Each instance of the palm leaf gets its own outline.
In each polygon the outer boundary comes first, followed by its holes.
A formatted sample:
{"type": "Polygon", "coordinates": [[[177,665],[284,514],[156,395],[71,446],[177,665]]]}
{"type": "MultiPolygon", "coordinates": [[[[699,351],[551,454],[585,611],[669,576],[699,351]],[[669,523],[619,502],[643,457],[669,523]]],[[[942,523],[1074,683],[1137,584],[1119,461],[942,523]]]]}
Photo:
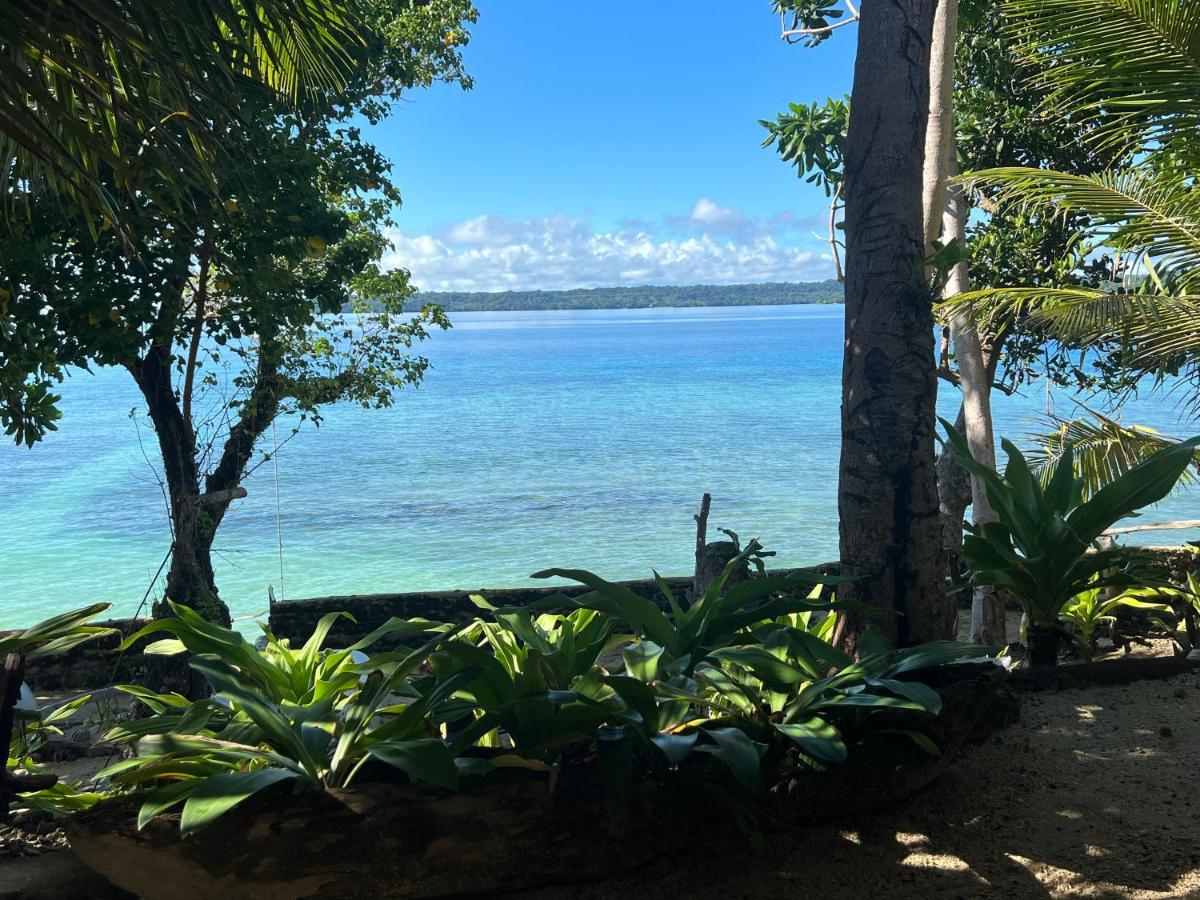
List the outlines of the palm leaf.
{"type": "Polygon", "coordinates": [[[1160,278],[1182,293],[1200,289],[1200,194],[1185,177],[1166,174],[1144,167],[1083,175],[1026,167],[1005,167],[971,172],[964,181],[971,186],[985,185],[994,190],[997,204],[1014,204],[1026,212],[1052,210],[1086,216],[1106,246],[1123,255],[1152,260],[1160,278]]]}
{"type": "Polygon", "coordinates": [[[1036,86],[1049,92],[1048,111],[1064,117],[1096,123],[1095,139],[1104,146],[1139,149],[1151,142],[1168,142],[1180,137],[1191,142],[1200,124],[1200,6],[1192,2],[1153,0],[1009,0],[1004,6],[1007,32],[1032,64],[1036,86]]]}
{"type": "MultiPolygon", "coordinates": [[[[1028,454],[1044,484],[1066,452],[1071,450],[1075,475],[1083,480],[1084,496],[1089,498],[1104,485],[1113,481],[1160,450],[1180,442],[1149,427],[1135,425],[1127,426],[1085,407],[1085,411],[1090,418],[1068,419],[1051,416],[1045,420],[1051,430],[1032,436],[1033,448],[1028,454]]],[[[1200,481],[1200,452],[1180,478],[1179,485],[1190,485],[1200,481]]]]}
{"type": "Polygon", "coordinates": [[[216,109],[236,117],[240,83],[249,80],[266,86],[281,96],[295,98],[304,90],[326,88],[345,79],[353,63],[352,50],[359,46],[357,6],[346,0],[14,0],[5,5],[5,21],[0,43],[0,190],[4,199],[0,213],[11,214],[15,184],[60,194],[117,223],[122,214],[102,179],[107,171],[120,189],[144,187],[140,173],[146,166],[205,183],[216,158],[204,124],[216,109]],[[198,103],[205,102],[208,117],[197,113],[198,103]]]}

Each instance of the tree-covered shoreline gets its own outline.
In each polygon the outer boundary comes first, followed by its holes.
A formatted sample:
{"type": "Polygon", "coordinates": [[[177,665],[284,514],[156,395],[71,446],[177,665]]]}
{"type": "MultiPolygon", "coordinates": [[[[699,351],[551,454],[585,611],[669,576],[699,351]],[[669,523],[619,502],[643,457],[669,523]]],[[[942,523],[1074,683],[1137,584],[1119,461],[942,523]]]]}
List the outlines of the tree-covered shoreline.
{"type": "Polygon", "coordinates": [[[437,304],[449,312],[597,309],[628,309],[662,307],[752,306],[800,304],[839,304],[843,302],[842,286],[831,279],[814,282],[717,285],[653,285],[589,288],[553,291],[449,292],[421,292],[420,297],[423,302],[437,304]]]}

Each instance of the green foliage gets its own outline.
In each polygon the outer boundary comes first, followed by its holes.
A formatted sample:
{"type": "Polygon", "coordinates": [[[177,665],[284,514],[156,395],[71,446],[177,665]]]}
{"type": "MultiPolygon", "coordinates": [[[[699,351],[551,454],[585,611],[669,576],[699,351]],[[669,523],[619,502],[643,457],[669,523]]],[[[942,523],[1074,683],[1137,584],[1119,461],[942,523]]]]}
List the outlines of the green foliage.
{"type": "MultiPolygon", "coordinates": [[[[111,604],[99,603],[52,617],[23,630],[0,637],[0,661],[10,654],[19,654],[27,660],[67,651],[84,642],[114,632],[111,628],[86,624],[109,609],[111,604]]],[[[7,750],[6,763],[8,769],[36,773],[40,768],[32,756],[51,738],[62,734],[58,724],[72,715],[91,699],[89,695],[84,695],[64,704],[44,717],[16,712],[14,730],[7,750]]],[[[87,808],[99,800],[100,794],[79,790],[77,786],[60,782],[48,788],[19,794],[15,808],[34,808],[62,814],[87,808]]]]}
{"type": "MultiPolygon", "coordinates": [[[[1083,407],[1088,417],[1068,420],[1052,416],[1045,421],[1053,430],[1033,437],[1034,447],[1028,455],[1043,481],[1047,480],[1060,456],[1069,448],[1072,452],[1075,472],[1083,481],[1083,497],[1088,498],[1103,486],[1160,450],[1178,443],[1176,439],[1145,426],[1122,424],[1092,409],[1083,407]]],[[[1200,472],[1200,452],[1185,470],[1179,481],[1180,486],[1195,484],[1200,472]]]]}
{"type": "MultiPolygon", "coordinates": [[[[753,540],[728,567],[720,583],[685,611],[668,591],[669,613],[585,571],[568,573],[594,589],[573,601],[559,595],[530,608],[494,607],[481,597],[473,598],[482,615],[458,626],[393,620],[350,648],[332,651],[323,645],[338,616],[325,616],[303,648],[294,649],[268,632],[265,651],[180,605],[128,641],[162,633],[147,653],[191,652],[190,665],[212,685],[214,696],[201,701],[125,686],[152,715],[114,728],[108,738],[137,746],[136,755],[105,770],[115,785],[143,793],[140,823],[180,806],[184,832],[204,827],[251,795],[286,784],[295,791],[345,787],[370,767],[400,769],[412,782],[446,790],[500,769],[521,768],[549,774],[551,786],[564,775],[598,778],[615,806],[627,802],[637,782],[687,777],[728,800],[765,790],[768,771],[781,764],[826,767],[846,758],[843,734],[827,717],[847,711],[865,715],[876,709],[939,710],[937,692],[903,677],[914,670],[979,654],[980,648],[939,643],[852,661],[825,641],[831,616],[817,622],[812,616],[836,606],[820,597],[825,580],[805,573],[784,579],[761,577],[722,593],[725,577],[763,551],[753,540]],[[351,651],[368,649],[383,636],[425,642],[418,647],[381,652],[355,664],[351,651]],[[545,613],[545,604],[570,610],[545,613]]],[[[915,732],[911,738],[930,750],[928,736],[915,732]]]]}
{"type": "MultiPolygon", "coordinates": [[[[402,307],[413,292],[405,271],[382,272],[391,212],[401,198],[390,177],[391,163],[365,139],[358,118],[378,122],[405,90],[441,80],[463,81],[460,51],[476,13],[467,0],[369,0],[346,52],[355,59],[354,74],[338,87],[288,103],[254,81],[239,83],[236,100],[200,96],[197,118],[237,166],[220,166],[212,174],[212,183],[198,186],[156,169],[143,172],[137,191],[123,191],[120,173],[102,165],[98,176],[128,214],[119,234],[110,228],[95,233],[87,213],[38,192],[19,197],[30,213],[10,223],[0,249],[0,423],[18,441],[29,444],[54,425],[57,398],[51,392],[66,366],[105,365],[131,368],[150,398],[179,397],[186,420],[192,394],[208,394],[195,408],[214,412],[183,424],[198,454],[223,438],[228,455],[211,454],[223,476],[241,471],[254,441],[280,410],[315,417],[321,405],[338,400],[385,406],[402,384],[419,382],[428,362],[407,352],[431,331],[449,324],[436,306],[405,316],[402,307]],[[178,198],[169,212],[154,198],[168,190],[178,198]]],[[[137,140],[119,150],[131,159],[139,153],[137,140]]]]}
{"type": "Polygon", "coordinates": [[[1170,604],[1149,600],[1142,597],[1161,597],[1161,592],[1155,589],[1130,590],[1106,599],[1102,588],[1097,587],[1083,591],[1067,602],[1062,609],[1061,618],[1077,630],[1071,635],[1084,661],[1091,661],[1095,654],[1099,629],[1104,626],[1112,627],[1116,621],[1116,614],[1122,609],[1134,609],[1157,613],[1170,612],[1170,604]]]}
{"type": "Polygon", "coordinates": [[[1031,625],[1041,628],[1058,628],[1062,609],[1073,599],[1088,591],[1111,587],[1126,589],[1144,586],[1151,577],[1144,556],[1124,549],[1098,549],[1095,543],[1114,523],[1167,496],[1191,461],[1200,437],[1162,449],[1083,500],[1083,480],[1075,475],[1071,449],[1064,451],[1043,485],[1022,453],[1009,441],[1002,443],[1009,459],[1003,475],[973,460],[964,437],[943,420],[950,450],[962,466],[981,480],[999,520],[974,528],[964,540],[962,556],[972,570],[970,586],[994,585],[1007,597],[1019,603],[1031,625]]]}
{"type": "Polygon", "coordinates": [[[785,28],[789,30],[806,29],[813,32],[804,38],[805,46],[815,46],[829,37],[832,28],[844,15],[846,11],[840,8],[840,0],[773,0],[773,10],[781,15],[785,28]]]}
{"type": "Polygon", "coordinates": [[[423,292],[418,296],[427,303],[436,305],[449,312],[466,311],[613,309],[801,304],[835,304],[843,301],[841,286],[833,281],[728,285],[628,286],[578,289],[558,291],[423,292]]]}
{"type": "Polygon", "coordinates": [[[751,540],[745,549],[730,561],[701,597],[684,609],[662,577],[655,573],[659,589],[670,611],[618,584],[612,583],[584,570],[551,569],[533,574],[535,578],[562,577],[584,584],[593,590],[576,601],[579,605],[615,616],[632,626],[635,632],[663,648],[673,669],[688,675],[710,650],[733,642],[740,632],[762,621],[789,614],[844,608],[840,603],[807,597],[814,585],[837,584],[847,579],[799,570],[785,577],[758,577],[726,590],[726,583],[734,572],[741,570],[763,549],[757,540],[751,540]]]}
{"type": "Polygon", "coordinates": [[[1005,5],[1005,31],[1015,47],[1035,64],[1038,86],[1048,94],[1046,107],[1059,117],[1097,122],[1100,126],[1093,140],[1100,145],[1140,150],[1165,148],[1175,153],[1181,145],[1196,151],[1196,128],[1200,120],[1200,55],[1200,18],[1192,4],[1175,0],[1009,0],[1005,5]]]}
{"type": "Polygon", "coordinates": [[[160,631],[174,636],[149,645],[147,653],[190,653],[189,665],[204,677],[215,692],[211,698],[191,702],[176,694],[156,694],[131,685],[124,689],[152,710],[151,717],[114,728],[107,736],[110,740],[136,744],[136,756],[108,767],[101,774],[119,785],[148,786],[138,825],[182,803],[181,829],[186,833],[207,826],[216,817],[257,792],[286,781],[297,790],[346,787],[369,760],[402,770],[411,780],[453,790],[458,780],[453,755],[445,743],[428,732],[428,714],[454,691],[461,679],[448,679],[432,687],[410,678],[434,650],[457,631],[431,622],[392,620],[349,649],[329,650],[322,646],[339,613],[324,616],[303,648],[294,649],[267,631],[267,649],[259,651],[237,632],[212,624],[185,606],[172,604],[173,617],[153,622],[127,640],[126,645],[160,631]],[[368,667],[355,664],[351,652],[368,647],[385,635],[421,636],[432,635],[418,648],[375,655],[368,667]]]}
{"type": "MultiPolygon", "coordinates": [[[[7,222],[23,199],[19,184],[54,192],[108,224],[124,222],[128,214],[112,189],[144,189],[155,184],[149,173],[172,172],[172,178],[202,188],[209,186],[223,149],[205,123],[214,112],[226,122],[235,120],[240,86],[250,81],[292,99],[344,83],[355,61],[356,35],[362,25],[362,4],[340,0],[311,0],[301,3],[264,0],[250,4],[229,0],[176,4],[106,0],[87,4],[48,0],[43,3],[9,5],[0,44],[5,76],[0,82],[0,213],[7,222]],[[137,155],[127,154],[128,146],[139,146],[137,155]]],[[[155,197],[168,211],[181,212],[178,193],[170,186],[155,197]]]]}
{"type": "Polygon", "coordinates": [[[113,633],[112,628],[86,624],[112,607],[109,603],[98,603],[49,618],[25,629],[0,637],[0,659],[11,653],[21,653],[27,660],[68,650],[86,641],[102,635],[113,633]]]}
{"type": "Polygon", "coordinates": [[[775,120],[760,120],[759,124],[768,130],[768,136],[763,142],[764,147],[775,147],[782,160],[796,167],[800,176],[808,183],[820,186],[828,197],[841,190],[844,177],[845,146],[849,120],[849,95],[841,99],[828,98],[822,105],[815,101],[807,105],[791,103],[788,112],[779,114],[775,120]]]}
{"type": "MultiPolygon", "coordinates": [[[[1039,113],[1057,126],[1080,130],[1079,147],[1103,161],[1100,167],[1078,167],[1065,160],[988,162],[989,168],[973,173],[972,185],[990,194],[1007,214],[1083,223],[1090,239],[1114,250],[1115,259],[1105,279],[1071,287],[1024,279],[1013,282],[984,281],[992,286],[962,298],[981,317],[1034,317],[1047,335],[1101,353],[1101,372],[1122,374],[1125,389],[1132,389],[1140,377],[1149,373],[1159,382],[1181,372],[1194,382],[1200,379],[1200,347],[1196,343],[1198,247],[1196,194],[1192,176],[1200,151],[1193,126],[1197,107],[1190,86],[1200,80],[1195,48],[1200,45],[1200,21],[1189,4],[1135,0],[1088,0],[1084,2],[1009,0],[1002,33],[1033,74],[1030,83],[1041,96],[1039,113]]],[[[1196,404],[1194,391],[1186,402],[1196,404]]]]}

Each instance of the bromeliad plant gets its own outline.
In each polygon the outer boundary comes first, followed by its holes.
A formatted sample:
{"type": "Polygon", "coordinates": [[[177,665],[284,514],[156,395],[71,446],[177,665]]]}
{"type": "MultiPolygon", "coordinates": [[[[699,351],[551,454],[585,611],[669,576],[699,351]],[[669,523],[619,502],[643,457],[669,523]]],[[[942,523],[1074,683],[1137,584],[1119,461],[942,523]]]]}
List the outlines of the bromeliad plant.
{"type": "MultiPolygon", "coordinates": [[[[694,676],[702,689],[689,698],[700,704],[708,704],[714,715],[728,716],[754,739],[771,744],[781,737],[794,746],[798,763],[819,769],[845,761],[848,750],[841,731],[832,719],[850,710],[903,709],[939,714],[942,700],[936,691],[920,682],[900,680],[905,673],[989,654],[989,648],[954,642],[936,642],[912,648],[876,653],[856,661],[802,629],[787,627],[772,630],[761,643],[719,649],[697,668],[694,676]]],[[[923,732],[904,731],[921,748],[936,754],[939,750],[923,732]]],[[[684,695],[666,686],[663,691],[674,696],[684,695]]]]}
{"type": "MultiPolygon", "coordinates": [[[[980,648],[948,643],[879,654],[855,662],[826,642],[830,621],[812,618],[837,606],[819,593],[828,579],[807,573],[781,578],[762,577],[724,591],[729,574],[760,549],[754,541],[707,593],[685,610],[659,578],[670,611],[587,572],[556,570],[541,574],[568,574],[594,589],[573,601],[561,594],[543,602],[570,612],[493,606],[477,596],[478,618],[456,626],[394,620],[351,647],[333,651],[323,646],[337,616],[325,616],[305,646],[295,649],[267,631],[265,650],[181,606],[128,640],[165,632],[146,652],[189,652],[189,663],[213,687],[213,697],[197,701],[125,686],[153,714],[113,730],[110,739],[136,745],[136,755],[105,770],[114,783],[145,793],[138,824],[181,805],[181,830],[192,832],[261,790],[288,783],[294,791],[346,788],[365,770],[399,769],[413,782],[455,790],[462,775],[481,776],[511,766],[546,772],[552,789],[563,773],[597,778],[615,808],[624,805],[638,781],[683,778],[726,799],[765,790],[764,770],[781,765],[829,766],[846,759],[847,744],[834,721],[841,712],[896,708],[936,713],[941,702],[936,691],[901,677],[911,669],[980,654],[980,648]],[[366,650],[385,633],[424,643],[356,661],[354,651],[366,650]]],[[[912,738],[931,751],[927,737],[914,732],[912,738]]]]}
{"type": "Polygon", "coordinates": [[[1200,437],[1167,447],[1100,488],[1085,503],[1082,480],[1074,474],[1072,449],[1066,447],[1043,485],[1021,452],[1009,440],[1002,443],[1009,459],[1003,475],[975,461],[964,437],[943,419],[950,450],[961,465],[982,481],[998,521],[974,529],[965,537],[962,554],[971,571],[969,586],[993,585],[1021,606],[1024,614],[1023,634],[1033,665],[1054,665],[1063,628],[1061,618],[1064,608],[1077,596],[1094,589],[1143,587],[1158,581],[1148,557],[1123,548],[1101,548],[1097,541],[1116,522],[1167,496],[1192,461],[1200,437]]]}
{"type": "Polygon", "coordinates": [[[339,613],[324,616],[305,645],[295,650],[266,630],[267,648],[261,652],[238,633],[207,621],[186,606],[172,604],[173,618],[157,620],[130,637],[123,646],[160,631],[173,636],[146,647],[148,653],[190,652],[189,665],[203,676],[215,692],[211,698],[192,702],[177,694],[157,694],[132,685],[123,688],[153,711],[149,718],[119,726],[107,735],[108,740],[136,744],[136,755],[100,772],[117,784],[149,789],[139,814],[139,828],[155,816],[182,804],[181,829],[184,834],[197,830],[257,792],[286,781],[297,791],[347,787],[370,761],[396,768],[414,781],[451,789],[458,783],[454,755],[443,740],[430,734],[429,714],[467,680],[461,676],[434,683],[413,676],[433,651],[459,629],[431,622],[392,620],[349,648],[336,651],[322,647],[339,613]],[[354,652],[366,649],[384,635],[427,636],[419,647],[378,654],[367,664],[356,663],[354,652]]]}
{"type": "Polygon", "coordinates": [[[1082,592],[1074,597],[1063,607],[1062,616],[1065,623],[1075,628],[1070,636],[1082,659],[1090,662],[1095,656],[1100,627],[1112,628],[1117,620],[1117,613],[1123,609],[1136,609],[1151,613],[1169,613],[1173,610],[1169,603],[1157,602],[1153,599],[1165,596],[1159,588],[1134,589],[1106,598],[1104,589],[1097,587],[1082,592]]]}
{"type": "Polygon", "coordinates": [[[619,584],[613,583],[585,570],[551,569],[535,573],[534,578],[562,577],[581,583],[592,590],[575,601],[578,605],[608,613],[633,629],[635,633],[660,647],[673,671],[688,675],[714,649],[751,639],[750,627],[783,615],[843,609],[847,606],[835,600],[825,600],[813,589],[843,582],[845,578],[800,570],[785,576],[761,576],[725,590],[730,577],[760,555],[763,547],[757,540],[751,540],[743,551],[731,560],[702,596],[684,608],[664,579],[655,571],[654,577],[669,611],[665,611],[656,603],[619,584]]]}

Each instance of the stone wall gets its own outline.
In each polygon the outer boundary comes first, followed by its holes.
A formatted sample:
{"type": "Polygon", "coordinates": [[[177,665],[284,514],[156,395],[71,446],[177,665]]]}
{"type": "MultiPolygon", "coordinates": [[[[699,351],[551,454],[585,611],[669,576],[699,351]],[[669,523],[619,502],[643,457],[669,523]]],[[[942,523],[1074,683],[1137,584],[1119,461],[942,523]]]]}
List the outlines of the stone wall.
{"type": "MultiPolygon", "coordinates": [[[[306,640],[321,617],[332,612],[349,612],[355,620],[339,619],[330,632],[330,646],[353,642],[394,617],[405,619],[425,618],[437,621],[457,622],[469,619],[480,611],[469,599],[472,594],[482,595],[494,606],[526,606],[558,595],[575,598],[588,590],[578,586],[541,588],[530,587],[469,591],[452,591],[338,596],[306,600],[279,602],[272,605],[268,622],[274,634],[290,639],[294,644],[306,640]]],[[[652,600],[665,609],[667,604],[653,580],[620,582],[638,595],[652,600]]],[[[665,579],[680,603],[690,601],[692,578],[677,577],[665,579]]]]}
{"type": "Polygon", "coordinates": [[[142,648],[157,638],[145,639],[118,656],[116,649],[123,640],[147,623],[144,619],[125,619],[93,623],[116,629],[116,633],[95,638],[64,652],[26,660],[26,681],[37,691],[55,691],[67,689],[89,690],[117,683],[139,683],[144,679],[146,668],[142,648]]]}
{"type": "MultiPolygon", "coordinates": [[[[331,632],[329,646],[350,644],[391,618],[427,618],[440,621],[459,621],[470,618],[478,611],[469,598],[472,593],[480,593],[496,606],[525,606],[559,594],[575,598],[587,590],[581,587],[529,587],[472,591],[454,591],[342,596],[276,603],[269,612],[269,623],[274,633],[298,643],[308,638],[320,617],[331,612],[349,612],[355,620],[340,619],[331,632]]],[[[123,638],[143,625],[146,620],[120,620],[98,623],[117,629],[119,633],[91,640],[65,653],[28,661],[27,680],[39,691],[98,688],[116,682],[138,682],[144,678],[146,668],[141,649],[148,640],[122,654],[119,660],[114,650],[123,638]]],[[[1188,573],[1200,570],[1200,551],[1187,547],[1147,547],[1169,566],[1175,579],[1182,579],[1188,573]]],[[[625,587],[665,608],[666,604],[653,580],[621,582],[625,587]]],[[[686,576],[665,579],[682,604],[690,601],[692,579],[686,576]]],[[[831,572],[832,563],[816,568],[831,572]]],[[[770,574],[786,575],[790,569],[770,574]]],[[[964,591],[959,600],[969,599],[964,591]]]]}

